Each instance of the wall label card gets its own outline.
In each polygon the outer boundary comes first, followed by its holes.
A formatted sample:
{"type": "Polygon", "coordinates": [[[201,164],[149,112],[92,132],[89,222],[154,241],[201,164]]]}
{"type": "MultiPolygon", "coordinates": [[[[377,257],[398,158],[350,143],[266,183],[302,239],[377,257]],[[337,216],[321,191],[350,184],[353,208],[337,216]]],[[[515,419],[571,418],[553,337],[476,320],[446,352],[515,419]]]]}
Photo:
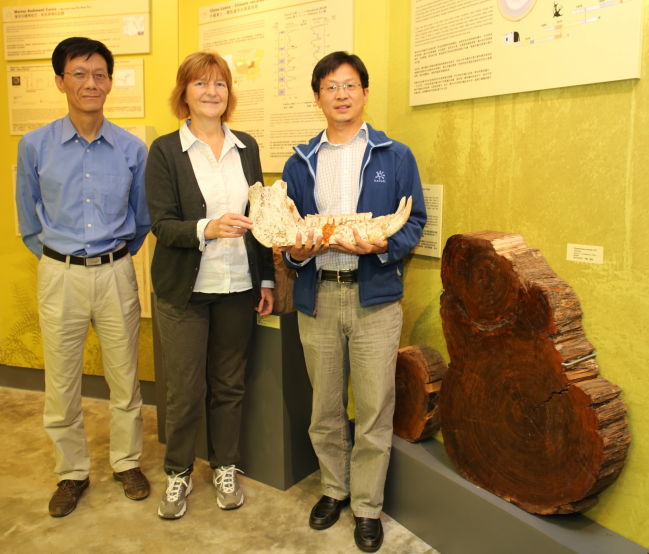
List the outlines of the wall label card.
{"type": "Polygon", "coordinates": [[[277,315],[272,315],[262,316],[257,313],[257,325],[261,326],[272,327],[270,328],[280,329],[280,317],[277,315]]]}
{"type": "Polygon", "coordinates": [[[250,133],[259,143],[262,166],[265,172],[281,173],[286,160],[294,153],[292,147],[306,142],[326,128],[326,120],[315,103],[310,84],[313,67],[326,54],[340,50],[353,51],[354,19],[354,2],[350,0],[256,0],[252,2],[231,1],[199,8],[199,49],[216,51],[230,63],[238,105],[232,120],[232,128],[250,133]]]}
{"type": "Polygon", "coordinates": [[[427,213],[427,222],[424,228],[422,237],[419,243],[413,251],[415,254],[432,257],[440,258],[442,250],[441,239],[442,233],[443,193],[443,185],[422,185],[427,213]]]}
{"type": "Polygon", "coordinates": [[[603,264],[604,246],[594,246],[574,244],[568,243],[567,248],[567,260],[581,262],[599,264],[603,264]]]}
{"type": "Polygon", "coordinates": [[[87,0],[89,1],[7,7],[3,7],[4,49],[5,60],[49,59],[56,45],[63,39],[74,36],[88,37],[103,42],[114,55],[145,53],[150,53],[150,9],[148,0],[87,0]]]}
{"type": "Polygon", "coordinates": [[[149,238],[150,233],[145,239],[140,249],[136,255],[132,257],[138,286],[138,293],[141,309],[141,318],[152,318],[151,303],[151,294],[152,290],[150,268],[149,238]]]}
{"type": "Polygon", "coordinates": [[[15,232],[16,236],[20,237],[22,236],[19,227],[19,221],[16,202],[15,203],[16,192],[17,170],[17,165],[11,165],[12,184],[13,188],[13,194],[12,201],[14,210],[15,232]]]}
{"type": "Polygon", "coordinates": [[[418,105],[634,78],[639,78],[642,46],[642,0],[614,0],[598,2],[594,0],[413,0],[411,7],[410,106],[418,105]]]}
{"type": "MultiPolygon", "coordinates": [[[[66,95],[60,92],[56,86],[54,72],[51,64],[33,64],[7,65],[7,71],[10,135],[23,135],[67,114],[68,108],[66,95]]],[[[115,60],[112,89],[107,98],[103,112],[108,119],[144,117],[144,76],[142,58],[115,60]]]]}

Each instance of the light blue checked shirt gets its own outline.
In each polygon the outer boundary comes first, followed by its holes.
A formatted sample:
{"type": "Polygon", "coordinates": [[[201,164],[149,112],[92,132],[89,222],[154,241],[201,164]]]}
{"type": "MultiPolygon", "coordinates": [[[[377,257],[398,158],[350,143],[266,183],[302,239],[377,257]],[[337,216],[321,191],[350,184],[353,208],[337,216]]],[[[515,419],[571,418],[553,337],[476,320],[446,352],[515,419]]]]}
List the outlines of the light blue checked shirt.
{"type": "Polygon", "coordinates": [[[77,133],[68,115],[27,134],[19,141],[16,190],[16,199],[21,234],[25,244],[37,257],[41,257],[43,244],[62,254],[93,257],[117,250],[126,243],[132,255],[138,251],[151,227],[144,186],[144,174],[147,155],[146,146],[141,140],[105,119],[99,134],[90,144],[77,133]]]}
{"type": "MultiPolygon", "coordinates": [[[[315,190],[315,198],[319,214],[355,214],[358,202],[360,181],[363,157],[368,143],[368,134],[367,125],[364,121],[353,138],[345,144],[333,144],[329,141],[326,129],[322,134],[320,142],[316,149],[318,156],[315,190]]],[[[354,270],[358,268],[358,254],[349,254],[327,249],[319,252],[315,257],[318,269],[333,270],[354,270]]],[[[376,254],[383,265],[388,260],[388,253],[376,254]]],[[[289,254],[289,258],[295,265],[305,266],[312,258],[299,263],[292,260],[289,254]]]]}

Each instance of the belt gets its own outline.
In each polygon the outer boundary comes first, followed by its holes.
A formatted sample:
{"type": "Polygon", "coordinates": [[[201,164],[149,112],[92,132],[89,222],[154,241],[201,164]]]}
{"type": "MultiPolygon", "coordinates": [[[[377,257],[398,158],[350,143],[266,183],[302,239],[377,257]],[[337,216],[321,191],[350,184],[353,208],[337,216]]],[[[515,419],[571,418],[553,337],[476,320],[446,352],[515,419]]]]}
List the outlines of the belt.
{"type": "Polygon", "coordinates": [[[340,284],[345,283],[353,283],[358,281],[357,276],[357,270],[339,270],[335,271],[331,270],[321,270],[321,280],[326,281],[334,281],[340,284]]]}
{"type": "MultiPolygon", "coordinates": [[[[110,254],[105,254],[97,257],[86,257],[69,255],[70,264],[86,266],[96,266],[111,262],[110,261],[110,254]]],[[[43,254],[52,259],[65,263],[67,260],[67,256],[57,252],[44,245],[43,246],[43,254]]],[[[129,253],[126,243],[122,248],[112,253],[112,257],[113,261],[117,261],[129,253]]]]}

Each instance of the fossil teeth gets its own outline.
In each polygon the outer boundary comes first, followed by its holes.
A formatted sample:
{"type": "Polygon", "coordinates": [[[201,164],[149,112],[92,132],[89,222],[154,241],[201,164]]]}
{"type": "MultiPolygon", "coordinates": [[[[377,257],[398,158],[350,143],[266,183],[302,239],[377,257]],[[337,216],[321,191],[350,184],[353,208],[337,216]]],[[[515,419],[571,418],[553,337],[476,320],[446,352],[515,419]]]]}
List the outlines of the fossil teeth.
{"type": "Polygon", "coordinates": [[[372,218],[372,213],[320,215],[307,215],[303,219],[297,209],[293,200],[286,195],[287,184],[279,179],[270,187],[264,187],[260,182],[249,188],[250,211],[249,216],[254,225],[252,232],[262,245],[268,247],[293,246],[298,232],[302,234],[302,244],[306,243],[309,231],[314,231],[314,238],[322,235],[325,244],[336,243],[338,239],[355,244],[353,229],[357,229],[361,238],[370,243],[392,236],[403,227],[410,215],[412,199],[403,197],[395,214],[372,218]]]}

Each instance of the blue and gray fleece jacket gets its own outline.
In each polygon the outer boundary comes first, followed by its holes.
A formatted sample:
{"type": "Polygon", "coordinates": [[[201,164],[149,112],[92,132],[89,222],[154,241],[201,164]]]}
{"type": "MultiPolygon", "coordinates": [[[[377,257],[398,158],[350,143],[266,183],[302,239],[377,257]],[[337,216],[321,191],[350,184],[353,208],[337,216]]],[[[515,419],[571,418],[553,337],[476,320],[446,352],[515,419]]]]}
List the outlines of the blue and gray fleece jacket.
{"type": "MultiPolygon", "coordinates": [[[[388,239],[388,260],[384,263],[374,254],[359,257],[358,275],[360,304],[366,306],[397,300],[403,296],[403,258],[419,243],[427,217],[422,188],[416,161],[410,149],[403,144],[389,139],[383,132],[377,131],[368,125],[368,144],[364,154],[360,178],[360,188],[356,213],[371,212],[376,217],[395,213],[402,197],[412,196],[412,207],[410,218],[401,230],[388,239]]],[[[295,152],[285,164],[282,179],[288,183],[287,194],[295,203],[300,215],[317,214],[315,187],[318,154],[316,150],[321,138],[322,132],[307,144],[294,147],[295,152]]],[[[285,253],[284,260],[288,268],[297,270],[294,286],[293,301],[296,308],[309,316],[315,316],[315,297],[317,276],[316,261],[312,259],[301,267],[288,260],[285,253]]]]}

